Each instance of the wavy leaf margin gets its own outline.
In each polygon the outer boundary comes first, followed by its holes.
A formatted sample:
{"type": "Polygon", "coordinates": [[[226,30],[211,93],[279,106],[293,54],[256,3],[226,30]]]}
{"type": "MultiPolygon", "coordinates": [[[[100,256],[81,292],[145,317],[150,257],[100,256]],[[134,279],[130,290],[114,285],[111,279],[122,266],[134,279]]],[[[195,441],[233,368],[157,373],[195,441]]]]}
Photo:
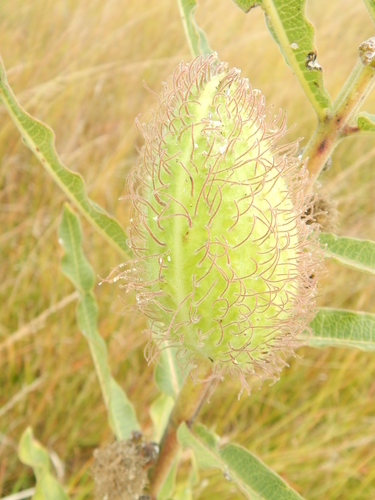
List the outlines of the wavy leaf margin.
{"type": "Polygon", "coordinates": [[[7,81],[6,72],[4,65],[0,56],[0,99],[20,133],[25,143],[73,204],[77,207],[84,216],[112,246],[125,256],[129,257],[131,253],[126,243],[126,235],[124,230],[116,219],[107,214],[105,210],[88,197],[83,179],[81,175],[67,168],[59,158],[55,148],[55,136],[52,129],[39,120],[33,117],[20,105],[7,81]]]}

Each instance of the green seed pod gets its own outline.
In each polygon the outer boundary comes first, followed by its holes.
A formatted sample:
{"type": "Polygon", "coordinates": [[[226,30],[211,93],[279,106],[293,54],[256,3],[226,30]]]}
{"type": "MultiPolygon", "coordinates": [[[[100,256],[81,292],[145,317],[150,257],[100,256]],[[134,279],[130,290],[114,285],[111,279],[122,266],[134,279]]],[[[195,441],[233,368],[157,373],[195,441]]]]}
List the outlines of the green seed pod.
{"type": "Polygon", "coordinates": [[[304,193],[307,182],[305,167],[296,157],[298,143],[277,147],[276,143],[285,133],[285,118],[280,114],[267,122],[268,109],[261,93],[252,89],[247,79],[241,78],[239,69],[229,69],[213,55],[199,57],[188,64],[180,62],[158,99],[160,104],[149,125],[136,122],[145,139],[137,164],[129,176],[126,188],[133,207],[129,243],[135,257],[130,267],[118,277],[127,279],[126,289],[136,289],[137,307],[149,317],[150,339],[147,355],[150,361],[164,346],[180,346],[180,357],[198,363],[213,363],[216,375],[226,370],[238,377],[246,388],[245,374],[254,373],[263,378],[276,378],[296,343],[298,334],[305,330],[314,310],[315,278],[319,260],[316,241],[316,227],[306,224],[307,203],[304,193]]]}

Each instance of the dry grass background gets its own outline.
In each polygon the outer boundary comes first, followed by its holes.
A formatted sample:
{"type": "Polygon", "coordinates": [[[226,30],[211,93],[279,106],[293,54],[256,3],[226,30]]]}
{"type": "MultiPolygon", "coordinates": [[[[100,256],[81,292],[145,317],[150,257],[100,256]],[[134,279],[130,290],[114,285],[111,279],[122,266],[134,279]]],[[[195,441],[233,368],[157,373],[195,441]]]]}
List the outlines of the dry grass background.
{"type": "MultiPolygon", "coordinates": [[[[0,497],[34,486],[32,471],[18,461],[16,449],[22,431],[32,424],[36,437],[54,453],[57,470],[72,499],[92,499],[92,481],[89,470],[94,449],[112,439],[87,345],[76,326],[74,301],[68,301],[73,288],[59,270],[61,250],[56,240],[63,195],[24,145],[4,109],[0,108],[0,260],[0,497]]],[[[181,59],[190,59],[175,0],[78,0],[15,0],[0,2],[0,48],[12,87],[25,109],[52,126],[57,135],[57,148],[65,163],[85,176],[90,196],[127,224],[128,203],[119,201],[128,170],[135,161],[140,138],[132,122],[140,112],[146,121],[155,100],[142,86],[143,79],[158,93],[162,82],[181,59]]],[[[358,351],[303,348],[277,384],[237,400],[238,385],[226,379],[202,411],[201,420],[229,440],[239,442],[258,455],[308,499],[342,499],[373,500],[375,496],[375,355],[358,351]]],[[[288,109],[289,124],[298,123],[288,138],[309,137],[316,124],[313,110],[267,31],[260,8],[245,16],[230,0],[202,0],[197,17],[221,59],[239,67],[255,88],[261,88],[269,103],[288,109]]],[[[123,314],[117,285],[104,285],[95,289],[100,310],[99,330],[108,343],[112,371],[133,401],[146,436],[151,438],[151,424],[147,409],[158,393],[152,382],[152,369],[143,360],[143,319],[128,313],[123,314]]],[[[334,154],[332,167],[321,180],[340,204],[339,234],[375,239],[375,144],[372,138],[352,138],[341,144],[334,154]]],[[[355,64],[358,45],[375,31],[364,6],[359,0],[310,0],[307,12],[317,28],[317,44],[328,90],[334,97],[355,64]]],[[[321,286],[320,304],[375,312],[375,279],[332,265],[321,286]]],[[[105,276],[121,259],[83,220],[85,250],[98,275],[105,276]]],[[[204,483],[196,487],[194,498],[202,500],[242,498],[232,483],[226,481],[220,473],[206,472],[204,483]]],[[[375,99],[366,103],[366,110],[374,111],[375,99]]]]}

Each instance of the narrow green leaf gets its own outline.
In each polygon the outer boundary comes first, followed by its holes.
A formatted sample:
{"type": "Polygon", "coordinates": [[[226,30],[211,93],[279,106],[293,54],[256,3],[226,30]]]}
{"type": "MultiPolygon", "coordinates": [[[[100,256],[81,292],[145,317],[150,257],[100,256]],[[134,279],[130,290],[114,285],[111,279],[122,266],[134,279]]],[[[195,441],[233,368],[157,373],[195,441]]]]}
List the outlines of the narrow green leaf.
{"type": "Polygon", "coordinates": [[[242,485],[242,489],[250,494],[250,498],[255,498],[254,493],[257,494],[259,499],[275,500],[292,500],[301,499],[302,497],[282,480],[279,476],[270,469],[262,462],[244,448],[238,445],[232,444],[228,444],[220,453],[221,458],[228,468],[228,478],[235,480],[240,485],[242,485]]]}
{"type": "Polygon", "coordinates": [[[32,500],[68,500],[68,497],[56,479],[50,474],[44,474],[40,480],[38,481],[35,493],[32,500]]]}
{"type": "Polygon", "coordinates": [[[257,5],[261,6],[265,13],[267,25],[273,37],[277,43],[287,63],[293,70],[321,121],[326,115],[326,110],[332,107],[332,101],[324,86],[322,70],[316,59],[317,52],[314,42],[315,31],[313,25],[306,19],[306,0],[261,0],[257,1],[251,0],[233,0],[245,13],[257,5]]]}
{"type": "Polygon", "coordinates": [[[48,453],[44,447],[34,438],[31,427],[28,427],[23,433],[19,444],[18,453],[20,460],[25,464],[32,467],[37,480],[36,490],[33,496],[33,500],[69,500],[63,489],[51,473],[50,461],[48,453]]]}
{"type": "Polygon", "coordinates": [[[174,493],[173,499],[168,499],[171,500],[194,500],[192,489],[186,486],[178,486],[176,491],[174,493]]]}
{"type": "Polygon", "coordinates": [[[363,0],[367,8],[374,23],[375,23],[375,1],[373,0],[363,0]]]}
{"type": "Polygon", "coordinates": [[[246,13],[247,13],[253,8],[259,5],[260,3],[260,1],[254,0],[233,0],[234,3],[242,10],[246,13]]]}
{"type": "Polygon", "coordinates": [[[23,433],[21,437],[18,449],[18,455],[20,460],[25,464],[33,468],[35,476],[39,478],[45,473],[50,471],[50,466],[49,455],[45,449],[33,436],[32,428],[28,427],[23,433]]]}
{"type": "Polygon", "coordinates": [[[134,430],[138,430],[141,429],[137,420],[134,408],[123,389],[111,375],[110,380],[110,422],[113,429],[116,429],[116,437],[120,440],[128,439],[134,430]]]}
{"type": "Polygon", "coordinates": [[[159,491],[157,498],[159,500],[167,500],[174,498],[173,492],[174,493],[176,482],[176,478],[178,466],[179,458],[179,453],[172,465],[164,482],[162,486],[159,491]]]}
{"type": "Polygon", "coordinates": [[[77,309],[77,319],[79,327],[83,334],[87,338],[96,371],[100,384],[103,396],[109,415],[109,420],[116,437],[120,440],[128,439],[132,431],[140,428],[136,418],[134,409],[124,392],[111,375],[108,364],[106,343],[100,335],[97,329],[97,318],[98,314],[97,307],[92,290],[94,282],[94,273],[82,250],[82,235],[80,225],[77,217],[69,207],[65,204],[59,231],[59,240],[63,246],[65,251],[61,264],[63,273],[71,280],[80,294],[80,299],[77,309]]]}
{"type": "MultiPolygon", "coordinates": [[[[199,472],[199,468],[197,460],[193,451],[191,449],[190,454],[190,471],[188,477],[184,480],[179,480],[174,489],[173,494],[168,500],[194,500],[196,491],[193,490],[195,486],[199,485],[200,495],[204,487],[206,487],[204,481],[202,484],[199,472]]],[[[186,452],[185,455],[185,460],[186,458],[186,452]]]]}
{"type": "Polygon", "coordinates": [[[325,253],[325,257],[329,258],[345,266],[370,274],[375,275],[375,242],[353,238],[345,237],[339,237],[331,233],[321,233],[319,239],[322,244],[327,246],[325,253]]]}
{"type": "Polygon", "coordinates": [[[209,430],[203,425],[201,425],[197,424],[194,430],[199,437],[202,442],[203,443],[210,449],[214,450],[215,449],[219,446],[220,438],[221,437],[209,430]]]}
{"type": "MultiPolygon", "coordinates": [[[[192,449],[197,459],[200,468],[219,468],[224,469],[225,463],[224,465],[220,459],[218,450],[216,447],[212,448],[200,437],[189,429],[185,423],[182,423],[179,427],[177,433],[178,440],[182,447],[192,449]]],[[[195,425],[194,430],[199,432],[199,427],[195,425]]]]}
{"type": "Polygon", "coordinates": [[[189,429],[184,422],[179,427],[177,434],[180,443],[183,447],[192,449],[194,452],[199,464],[203,468],[216,468],[221,469],[226,479],[235,481],[241,490],[245,492],[252,500],[301,500],[302,497],[290,487],[275,473],[251,453],[239,445],[230,444],[220,449],[217,443],[217,438],[214,434],[209,437],[211,433],[202,426],[194,426],[194,432],[189,429]]]}
{"type": "Polygon", "coordinates": [[[195,57],[199,55],[206,55],[213,52],[209,45],[206,35],[202,29],[197,24],[194,18],[194,14],[198,5],[198,0],[177,0],[184,29],[191,53],[195,57]]]}
{"type": "Polygon", "coordinates": [[[161,351],[159,358],[155,367],[154,376],[155,382],[160,391],[170,396],[175,399],[189,370],[189,366],[183,371],[176,357],[179,348],[170,347],[161,351]]]}
{"type": "Polygon", "coordinates": [[[107,240],[110,244],[123,254],[131,255],[126,243],[125,232],[117,220],[107,214],[103,208],[98,209],[98,205],[88,197],[83,179],[78,173],[72,171],[63,165],[57,154],[55,147],[55,136],[51,128],[34,118],[21,107],[13,93],[7,81],[5,69],[0,56],[0,100],[4,105],[20,133],[24,141],[62,190],[86,218],[107,240]]]}
{"type": "Polygon", "coordinates": [[[338,347],[357,348],[366,351],[375,351],[375,314],[329,308],[321,308],[310,325],[312,329],[312,334],[309,340],[309,345],[315,347],[320,347],[329,346],[338,347]]]}
{"type": "Polygon", "coordinates": [[[170,396],[162,392],[158,397],[151,405],[150,409],[150,413],[151,419],[153,423],[153,436],[152,440],[157,443],[160,442],[168,422],[170,414],[174,404],[174,399],[170,396]]]}
{"type": "Polygon", "coordinates": [[[375,132],[375,115],[365,112],[360,112],[355,118],[356,124],[360,131],[360,132],[367,133],[371,134],[375,132]]]}

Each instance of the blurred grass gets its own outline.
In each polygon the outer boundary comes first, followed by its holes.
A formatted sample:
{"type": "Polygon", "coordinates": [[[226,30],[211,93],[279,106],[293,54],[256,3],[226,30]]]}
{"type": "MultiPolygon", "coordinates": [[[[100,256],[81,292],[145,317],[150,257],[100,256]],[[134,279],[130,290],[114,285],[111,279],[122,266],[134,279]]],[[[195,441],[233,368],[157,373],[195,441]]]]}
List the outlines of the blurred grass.
{"type": "MultiPolygon", "coordinates": [[[[32,471],[19,462],[15,448],[26,425],[33,426],[36,438],[56,454],[59,473],[73,499],[92,499],[92,481],[89,470],[93,449],[112,440],[87,344],[76,327],[74,298],[59,304],[74,291],[59,269],[61,250],[56,239],[63,195],[24,146],[4,109],[0,107],[0,303],[0,497],[33,486],[32,471]],[[39,322],[32,321],[44,313],[39,322]]],[[[174,0],[160,0],[150,8],[147,0],[78,0],[15,0],[0,3],[0,48],[11,86],[26,109],[53,127],[57,137],[57,148],[66,164],[83,174],[91,197],[127,224],[128,203],[119,201],[128,170],[135,161],[141,140],[132,122],[139,113],[146,122],[156,101],[142,86],[142,79],[158,93],[162,83],[180,59],[190,59],[174,0]]],[[[222,383],[202,412],[202,421],[227,438],[245,445],[286,479],[307,499],[375,499],[375,355],[357,351],[302,348],[278,382],[237,401],[238,385],[229,379],[222,383]]],[[[287,109],[289,124],[298,123],[288,138],[309,137],[315,126],[314,112],[269,35],[260,8],[245,16],[230,0],[202,0],[196,16],[222,60],[239,67],[255,88],[261,88],[268,102],[287,109]]],[[[146,436],[151,438],[151,424],[147,409],[157,393],[152,383],[152,367],[147,367],[143,357],[143,319],[123,308],[134,299],[121,293],[117,286],[105,284],[95,289],[100,309],[99,330],[107,341],[113,373],[133,401],[146,436]]],[[[332,167],[321,180],[340,204],[339,234],[375,239],[374,169],[375,144],[372,138],[354,138],[342,143],[334,154],[332,167]]],[[[373,26],[362,2],[313,0],[307,10],[317,29],[318,61],[323,67],[327,87],[334,98],[356,61],[358,44],[373,34],[373,26]]],[[[319,304],[374,311],[375,279],[329,264],[329,274],[322,282],[319,304]]],[[[105,277],[120,258],[83,220],[85,250],[98,275],[105,277]]],[[[220,474],[207,472],[208,487],[197,487],[195,497],[204,500],[242,498],[220,474]]],[[[365,104],[367,111],[375,112],[375,98],[365,104]]]]}

